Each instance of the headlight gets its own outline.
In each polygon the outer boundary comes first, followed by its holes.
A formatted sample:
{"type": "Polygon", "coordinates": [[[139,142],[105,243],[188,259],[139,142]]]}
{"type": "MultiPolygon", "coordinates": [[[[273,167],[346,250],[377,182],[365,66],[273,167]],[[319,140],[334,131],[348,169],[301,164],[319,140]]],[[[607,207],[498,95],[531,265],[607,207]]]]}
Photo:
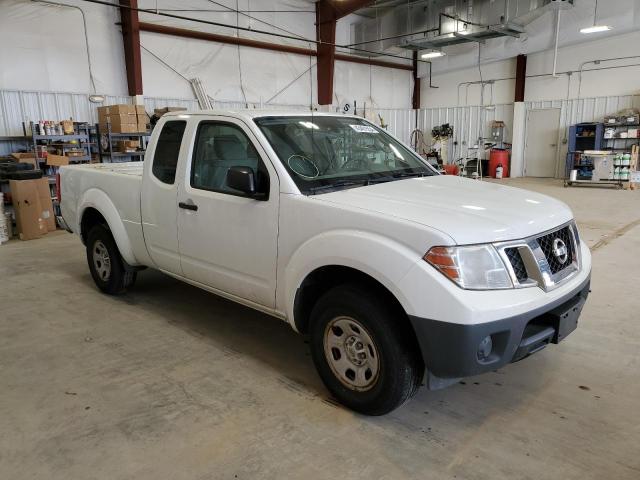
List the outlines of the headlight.
{"type": "Polygon", "coordinates": [[[473,246],[449,247],[434,247],[422,258],[463,289],[480,290],[505,289],[514,288],[509,274],[503,262],[495,249],[492,245],[477,245],[473,246]]]}

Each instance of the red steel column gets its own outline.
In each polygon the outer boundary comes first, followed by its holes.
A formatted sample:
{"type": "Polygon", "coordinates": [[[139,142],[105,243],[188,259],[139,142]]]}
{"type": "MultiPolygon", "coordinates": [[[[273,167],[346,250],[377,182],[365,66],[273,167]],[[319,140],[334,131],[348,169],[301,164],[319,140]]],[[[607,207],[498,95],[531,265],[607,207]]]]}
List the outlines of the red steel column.
{"type": "MultiPolygon", "coordinates": [[[[138,11],[127,8],[120,8],[125,61],[129,95],[132,96],[143,94],[141,58],[138,11]]],[[[120,0],[120,5],[137,9],[138,5],[137,0],[120,0]]]]}
{"type": "Polygon", "coordinates": [[[420,79],[418,76],[418,52],[414,50],[413,55],[413,85],[412,108],[415,109],[420,109],[420,93],[421,86],[420,79]]]}
{"type": "Polygon", "coordinates": [[[316,16],[317,22],[316,29],[318,42],[328,42],[317,44],[317,62],[318,104],[323,105],[332,104],[335,61],[335,43],[336,19],[335,12],[330,3],[326,0],[322,0],[316,3],[316,16]]]}
{"type": "Polygon", "coordinates": [[[332,104],[333,95],[333,85],[336,55],[334,46],[335,42],[336,22],[341,18],[357,10],[375,2],[371,0],[342,0],[338,1],[324,0],[319,0],[316,4],[316,21],[317,41],[326,43],[319,43],[317,47],[317,59],[318,104],[323,105],[332,104]]]}
{"type": "Polygon", "coordinates": [[[523,102],[525,97],[526,73],[527,59],[527,55],[518,55],[516,59],[516,78],[515,89],[514,102],[523,102]]]}

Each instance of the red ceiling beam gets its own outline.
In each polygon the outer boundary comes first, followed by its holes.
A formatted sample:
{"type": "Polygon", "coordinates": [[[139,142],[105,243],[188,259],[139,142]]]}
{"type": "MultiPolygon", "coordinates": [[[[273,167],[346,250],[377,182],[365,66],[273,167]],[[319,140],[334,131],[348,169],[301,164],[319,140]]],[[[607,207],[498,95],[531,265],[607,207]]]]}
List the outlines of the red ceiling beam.
{"type": "Polygon", "coordinates": [[[343,54],[336,53],[334,57],[336,61],[343,61],[353,63],[376,66],[387,68],[391,68],[408,71],[413,71],[413,67],[410,65],[379,60],[372,59],[367,57],[359,57],[351,55],[343,54]]]}
{"type": "Polygon", "coordinates": [[[120,8],[125,61],[129,95],[134,96],[143,94],[141,58],[139,30],[138,5],[137,0],[121,0],[119,5],[132,8],[120,8]]]}
{"type": "MultiPolygon", "coordinates": [[[[181,37],[221,43],[230,44],[279,52],[295,54],[306,56],[317,56],[317,52],[311,49],[272,43],[249,39],[173,27],[144,22],[139,22],[139,31],[164,34],[181,37]]],[[[411,71],[413,67],[409,65],[348,55],[340,54],[335,54],[335,60],[405,70],[411,71]]]]}
{"type": "Polygon", "coordinates": [[[140,22],[140,31],[164,34],[186,38],[196,39],[221,43],[230,44],[279,52],[297,54],[307,56],[316,56],[316,50],[304,48],[272,43],[244,38],[211,33],[156,24],[144,22],[140,22]]]}

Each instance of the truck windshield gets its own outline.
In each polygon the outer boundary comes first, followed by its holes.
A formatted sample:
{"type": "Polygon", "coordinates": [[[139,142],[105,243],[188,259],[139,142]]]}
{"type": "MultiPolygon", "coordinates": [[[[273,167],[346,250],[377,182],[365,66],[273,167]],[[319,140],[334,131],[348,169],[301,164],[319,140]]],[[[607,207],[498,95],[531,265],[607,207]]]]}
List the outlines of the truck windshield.
{"type": "Polygon", "coordinates": [[[383,130],[361,119],[351,117],[323,116],[307,116],[265,117],[254,119],[301,192],[308,195],[396,180],[437,174],[430,166],[417,155],[395,140],[383,130]]]}

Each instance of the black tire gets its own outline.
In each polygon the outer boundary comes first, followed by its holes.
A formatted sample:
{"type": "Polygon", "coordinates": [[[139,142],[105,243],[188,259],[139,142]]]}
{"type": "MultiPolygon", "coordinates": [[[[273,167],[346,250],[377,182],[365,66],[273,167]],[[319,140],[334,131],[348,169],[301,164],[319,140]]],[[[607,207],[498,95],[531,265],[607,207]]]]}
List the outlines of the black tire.
{"type": "Polygon", "coordinates": [[[98,288],[103,292],[112,295],[116,295],[124,293],[128,287],[132,287],[135,282],[137,275],[136,271],[127,268],[120,254],[116,244],[110,231],[105,225],[96,225],[90,231],[87,237],[86,248],[87,260],[92,277],[98,288]],[[109,268],[106,270],[104,260],[108,260],[109,268]],[[99,256],[100,260],[95,258],[99,256]],[[100,251],[102,255],[98,255],[100,251]]]}
{"type": "MultiPolygon", "coordinates": [[[[374,288],[366,290],[363,286],[350,284],[336,287],[324,294],[318,301],[312,310],[310,320],[310,342],[312,357],[321,378],[328,389],[342,404],[357,412],[368,415],[384,415],[399,407],[414,395],[421,383],[424,368],[415,337],[404,314],[374,288]],[[329,352],[325,353],[325,341],[331,346],[330,336],[342,341],[342,336],[336,337],[333,332],[338,322],[344,322],[343,318],[352,319],[365,329],[366,338],[373,341],[374,351],[366,348],[360,350],[370,357],[378,357],[378,367],[372,385],[360,388],[347,385],[344,381],[349,381],[343,374],[343,379],[333,370],[338,370],[328,355],[336,356],[333,348],[329,347],[329,352]]],[[[349,365],[343,361],[342,365],[347,365],[345,373],[349,373],[349,365]]],[[[345,345],[350,339],[345,336],[345,345]]],[[[343,349],[343,353],[354,353],[343,349]]]]}

